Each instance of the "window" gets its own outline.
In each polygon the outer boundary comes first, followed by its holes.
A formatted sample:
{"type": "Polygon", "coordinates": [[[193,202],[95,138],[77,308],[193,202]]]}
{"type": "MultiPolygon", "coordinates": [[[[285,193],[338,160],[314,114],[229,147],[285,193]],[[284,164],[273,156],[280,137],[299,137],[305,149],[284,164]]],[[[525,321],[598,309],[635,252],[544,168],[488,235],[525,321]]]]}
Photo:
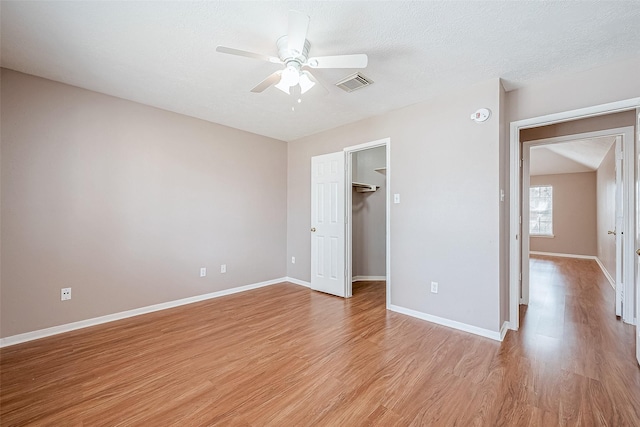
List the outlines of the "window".
{"type": "Polygon", "coordinates": [[[549,185],[542,186],[534,186],[530,187],[530,222],[529,227],[530,235],[535,236],[553,236],[553,188],[549,185]]]}

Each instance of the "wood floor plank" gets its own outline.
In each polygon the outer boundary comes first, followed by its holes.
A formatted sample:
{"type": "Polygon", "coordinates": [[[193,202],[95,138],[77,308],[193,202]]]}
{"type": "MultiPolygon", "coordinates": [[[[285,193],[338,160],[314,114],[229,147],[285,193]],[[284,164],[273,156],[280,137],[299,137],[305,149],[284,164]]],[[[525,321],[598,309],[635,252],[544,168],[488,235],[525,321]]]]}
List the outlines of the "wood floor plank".
{"type": "Polygon", "coordinates": [[[385,282],[355,282],[353,298],[345,300],[286,283],[106,324],[0,349],[0,426],[56,425],[127,426],[171,425],[278,426],[407,426],[411,425],[518,426],[640,426],[640,371],[634,357],[634,329],[613,316],[614,293],[594,261],[536,256],[531,258],[531,296],[529,306],[521,306],[521,330],[509,333],[501,343],[385,310],[385,282]]]}

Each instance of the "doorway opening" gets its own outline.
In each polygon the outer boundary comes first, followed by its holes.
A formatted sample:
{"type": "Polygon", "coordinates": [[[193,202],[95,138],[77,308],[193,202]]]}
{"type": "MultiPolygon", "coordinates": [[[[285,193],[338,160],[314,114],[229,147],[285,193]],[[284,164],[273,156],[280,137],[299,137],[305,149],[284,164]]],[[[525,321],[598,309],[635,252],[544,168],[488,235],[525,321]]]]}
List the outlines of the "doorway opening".
{"type": "Polygon", "coordinates": [[[347,253],[350,260],[351,276],[347,275],[347,281],[351,281],[351,295],[366,292],[375,292],[377,288],[384,289],[386,285],[386,249],[387,179],[386,145],[379,146],[347,152],[347,185],[352,187],[346,191],[351,200],[346,203],[347,211],[351,205],[350,216],[347,221],[348,226],[347,239],[347,253]]]}
{"type": "Polygon", "coordinates": [[[384,294],[387,309],[391,303],[390,258],[390,193],[390,137],[346,148],[341,152],[331,153],[312,157],[311,196],[311,289],[346,298],[352,297],[354,290],[353,281],[370,283],[383,281],[385,286],[384,294]]]}
{"type": "MultiPolygon", "coordinates": [[[[545,129],[534,128],[521,132],[523,163],[522,180],[523,192],[522,267],[521,304],[528,305],[530,298],[530,283],[534,281],[530,273],[530,254],[557,257],[589,259],[596,262],[616,292],[615,301],[615,314],[623,318],[626,323],[634,323],[633,282],[633,267],[625,266],[624,247],[634,242],[623,233],[625,229],[633,230],[633,199],[629,197],[633,187],[633,173],[624,173],[628,170],[634,171],[624,163],[624,150],[633,153],[635,113],[631,112],[606,116],[606,120],[613,123],[626,123],[632,126],[540,139],[531,139],[543,133],[550,134],[562,133],[568,129],[592,126],[590,119],[552,126],[545,129]]],[[[626,262],[633,264],[633,260],[627,257],[626,262]]],[[[588,267],[589,262],[576,264],[583,265],[588,267]]]]}
{"type": "MultiPolygon", "coordinates": [[[[546,128],[556,124],[565,124],[580,119],[595,118],[635,109],[640,103],[640,99],[633,99],[624,101],[519,121],[511,123],[510,153],[510,193],[511,197],[510,218],[510,328],[517,330],[520,324],[519,305],[528,303],[529,231],[528,213],[529,194],[523,194],[528,188],[528,181],[525,186],[522,182],[528,178],[524,154],[531,148],[522,142],[522,133],[530,130],[546,128]]],[[[623,161],[625,166],[626,179],[624,193],[627,201],[626,206],[624,230],[629,237],[623,250],[624,265],[627,266],[627,282],[624,286],[630,286],[627,295],[630,302],[634,300],[635,289],[634,280],[635,261],[631,255],[635,243],[631,237],[635,235],[635,206],[634,187],[635,183],[634,172],[634,141],[633,134],[626,138],[626,148],[623,161]]],[[[634,322],[634,304],[630,303],[627,308],[633,313],[627,321],[634,322]]]]}
{"type": "Polygon", "coordinates": [[[390,305],[390,182],[390,138],[380,140],[345,148],[347,185],[346,198],[346,256],[347,298],[359,292],[370,292],[379,287],[386,287],[386,308],[390,305]]]}

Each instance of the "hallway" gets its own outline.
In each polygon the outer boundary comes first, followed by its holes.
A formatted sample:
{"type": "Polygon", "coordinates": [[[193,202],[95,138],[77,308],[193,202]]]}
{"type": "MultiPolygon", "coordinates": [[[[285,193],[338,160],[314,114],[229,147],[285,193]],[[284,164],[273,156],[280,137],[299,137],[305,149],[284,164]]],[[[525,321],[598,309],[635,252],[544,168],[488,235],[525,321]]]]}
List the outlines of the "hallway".
{"type": "Polygon", "coordinates": [[[521,306],[521,330],[517,333],[509,333],[504,343],[509,349],[510,357],[521,357],[522,368],[519,395],[541,410],[558,413],[557,422],[582,425],[637,425],[640,414],[640,371],[635,359],[634,327],[615,318],[614,311],[614,291],[594,260],[542,256],[537,255],[530,258],[530,306],[521,306]]]}

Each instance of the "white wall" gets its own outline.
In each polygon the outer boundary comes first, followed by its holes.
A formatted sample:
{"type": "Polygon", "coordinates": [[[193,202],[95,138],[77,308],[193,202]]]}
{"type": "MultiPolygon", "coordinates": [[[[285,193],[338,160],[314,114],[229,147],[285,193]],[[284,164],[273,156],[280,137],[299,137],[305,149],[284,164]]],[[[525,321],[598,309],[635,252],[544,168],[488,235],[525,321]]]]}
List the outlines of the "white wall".
{"type": "Polygon", "coordinates": [[[616,274],[615,236],[607,234],[607,230],[615,230],[615,194],[616,190],[615,167],[615,143],[609,151],[603,160],[596,173],[597,179],[597,256],[611,277],[615,280],[616,274]]]}
{"type": "Polygon", "coordinates": [[[301,280],[310,281],[310,160],[312,156],[339,151],[346,147],[387,137],[391,137],[390,172],[391,193],[401,193],[401,204],[391,204],[391,304],[493,331],[500,329],[500,208],[500,136],[499,127],[501,82],[495,79],[425,102],[288,143],[288,257],[296,256],[297,264],[288,264],[288,275],[301,280]],[[479,125],[469,119],[470,114],[482,106],[491,109],[495,115],[487,122],[479,125]],[[428,292],[431,280],[440,282],[439,294],[428,292]]]}
{"type": "Polygon", "coordinates": [[[374,170],[386,166],[386,147],[382,146],[353,153],[352,163],[353,167],[353,181],[376,185],[380,187],[376,192],[359,193],[352,190],[352,227],[353,231],[352,238],[352,276],[386,276],[386,199],[387,195],[386,180],[386,175],[374,170]]]}

